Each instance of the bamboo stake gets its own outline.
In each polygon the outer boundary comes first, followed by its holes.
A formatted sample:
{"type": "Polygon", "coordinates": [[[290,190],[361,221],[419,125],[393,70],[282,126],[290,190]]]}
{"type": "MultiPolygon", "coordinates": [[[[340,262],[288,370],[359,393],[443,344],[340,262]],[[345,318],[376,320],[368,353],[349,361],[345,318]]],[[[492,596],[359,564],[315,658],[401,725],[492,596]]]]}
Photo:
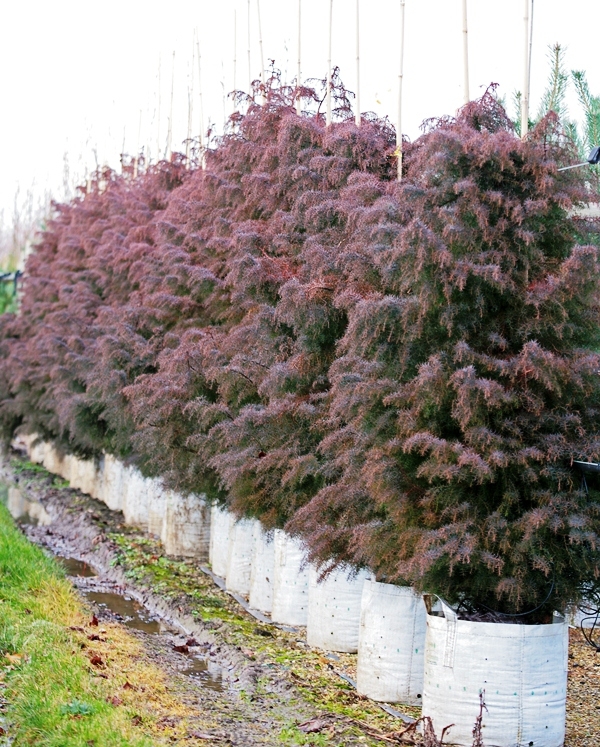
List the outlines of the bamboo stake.
{"type": "Polygon", "coordinates": [[[192,86],[188,85],[188,122],[187,126],[186,149],[186,165],[189,169],[190,145],[191,138],[192,132],[192,123],[193,101],[193,90],[192,86]]]}
{"type": "Polygon", "coordinates": [[[136,150],[133,167],[133,178],[136,179],[138,175],[139,157],[141,138],[142,111],[140,108],[139,113],[138,130],[136,150]]]}
{"type": "Polygon", "coordinates": [[[469,81],[469,70],[468,47],[468,34],[467,11],[467,0],[463,0],[462,5],[463,29],[463,72],[464,76],[463,81],[464,103],[466,104],[470,102],[469,81]]]}
{"type": "Polygon", "coordinates": [[[531,0],[531,6],[530,29],[529,51],[528,72],[528,94],[531,89],[531,70],[532,56],[533,34],[534,8],[534,0],[531,0]]]}
{"type": "MultiPolygon", "coordinates": [[[[235,92],[237,89],[237,11],[238,10],[234,9],[234,45],[233,68],[233,91],[235,92]]],[[[234,110],[235,108],[235,102],[234,104],[234,110]]]]}
{"type": "Polygon", "coordinates": [[[247,37],[248,35],[247,44],[248,69],[249,83],[249,92],[252,97],[252,83],[251,60],[251,27],[250,14],[251,10],[250,5],[250,0],[248,0],[247,5],[247,37]]]}
{"type": "Polygon", "coordinates": [[[168,127],[167,148],[167,158],[170,162],[172,154],[172,134],[173,112],[174,89],[175,67],[175,51],[173,51],[172,62],[172,79],[170,101],[170,110],[168,127]]]}
{"type": "Polygon", "coordinates": [[[161,158],[160,128],[161,110],[161,64],[162,58],[160,53],[159,56],[158,79],[158,91],[157,114],[157,163],[161,158]]]}
{"type": "Polygon", "coordinates": [[[199,33],[196,40],[197,48],[198,68],[199,90],[199,115],[200,119],[199,138],[200,162],[201,168],[205,169],[204,139],[204,116],[203,109],[202,86],[202,82],[201,53],[199,39],[199,33]]]}
{"type": "Polygon", "coordinates": [[[262,100],[264,104],[266,100],[266,87],[265,72],[263,50],[262,29],[261,25],[260,4],[260,0],[256,0],[257,12],[258,25],[259,39],[259,46],[261,65],[262,100]]]}
{"type": "Polygon", "coordinates": [[[524,42],[524,89],[522,98],[521,117],[521,137],[525,138],[528,132],[529,100],[529,69],[530,65],[529,54],[529,44],[530,40],[529,23],[529,10],[530,0],[524,0],[524,42]]]}
{"type": "Polygon", "coordinates": [[[400,21],[400,60],[398,88],[398,116],[396,136],[397,172],[397,178],[400,182],[402,178],[402,162],[403,158],[402,143],[402,97],[403,75],[404,41],[405,17],[405,0],[401,0],[400,5],[401,16],[400,21]]]}
{"type": "Polygon", "coordinates": [[[332,27],[333,5],[333,0],[330,0],[329,17],[329,31],[328,54],[327,82],[326,99],[326,125],[328,128],[331,124],[332,118],[332,103],[331,99],[332,77],[332,27]]]}
{"type": "Polygon", "coordinates": [[[301,111],[301,105],[299,91],[301,83],[301,4],[302,0],[298,0],[298,37],[297,54],[298,52],[297,61],[297,80],[296,84],[297,88],[296,101],[296,112],[300,117],[301,111]]]}
{"type": "Polygon", "coordinates": [[[356,107],[355,122],[357,127],[360,127],[361,121],[360,92],[360,15],[359,6],[360,0],[356,0],[356,74],[357,78],[356,91],[356,107]]]}

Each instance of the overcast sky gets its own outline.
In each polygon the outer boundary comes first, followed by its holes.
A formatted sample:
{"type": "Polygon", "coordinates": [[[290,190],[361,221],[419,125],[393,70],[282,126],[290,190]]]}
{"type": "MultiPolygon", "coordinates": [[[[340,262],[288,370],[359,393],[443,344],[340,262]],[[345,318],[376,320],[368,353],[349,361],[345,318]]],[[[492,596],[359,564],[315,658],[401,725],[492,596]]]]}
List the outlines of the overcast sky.
{"type": "MultiPolygon", "coordinates": [[[[73,176],[93,167],[96,159],[116,167],[122,147],[131,154],[139,146],[149,147],[152,155],[166,146],[173,58],[175,50],[173,145],[176,149],[187,135],[189,86],[194,85],[193,134],[199,132],[198,73],[191,60],[196,28],[202,52],[202,86],[205,120],[221,128],[224,115],[223,92],[233,89],[234,13],[237,18],[237,88],[247,90],[249,77],[260,77],[257,12],[257,0],[250,0],[251,71],[248,67],[248,0],[168,0],[104,0],[100,3],[68,0],[5,0],[0,6],[0,99],[4,113],[0,121],[1,148],[0,209],[9,217],[17,188],[62,196],[65,153],[73,176]],[[160,66],[161,118],[157,118],[160,66]]],[[[462,0],[406,0],[406,33],[403,131],[414,140],[424,119],[454,113],[462,103],[462,0]]],[[[498,82],[512,114],[512,95],[523,86],[523,0],[468,0],[471,98],[479,96],[491,82],[498,82]]],[[[586,70],[592,91],[600,94],[600,68],[596,33],[598,4],[592,0],[535,0],[531,105],[536,109],[548,76],[547,46],[556,42],[567,47],[567,68],[586,70]]],[[[361,109],[397,117],[400,0],[361,0],[361,109]]],[[[298,0],[260,0],[265,62],[272,58],[289,81],[296,76],[298,0]]],[[[329,0],[302,0],[302,75],[306,78],[326,76],[329,0]]],[[[334,0],[333,63],[339,66],[347,88],[356,89],[355,0],[334,0]]],[[[574,98],[570,107],[572,117],[579,114],[574,98]]]]}

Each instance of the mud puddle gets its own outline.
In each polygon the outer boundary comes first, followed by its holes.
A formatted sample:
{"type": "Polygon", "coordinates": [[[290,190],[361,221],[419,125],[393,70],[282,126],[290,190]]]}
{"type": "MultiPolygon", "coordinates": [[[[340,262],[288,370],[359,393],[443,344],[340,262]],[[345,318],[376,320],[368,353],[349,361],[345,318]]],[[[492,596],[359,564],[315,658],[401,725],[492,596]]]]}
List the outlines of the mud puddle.
{"type": "MultiPolygon", "coordinates": [[[[69,557],[53,552],[55,558],[83,597],[91,603],[100,618],[110,619],[119,623],[130,629],[147,636],[162,636],[165,640],[183,659],[179,672],[201,686],[217,692],[223,691],[221,667],[189,650],[195,646],[177,640],[185,637],[184,632],[155,616],[142,604],[124,593],[107,590],[107,584],[89,564],[83,560],[73,557],[69,557]]],[[[21,490],[0,481],[0,501],[5,504],[17,523],[24,526],[47,526],[51,524],[51,518],[41,503],[25,498],[21,490]]]]}

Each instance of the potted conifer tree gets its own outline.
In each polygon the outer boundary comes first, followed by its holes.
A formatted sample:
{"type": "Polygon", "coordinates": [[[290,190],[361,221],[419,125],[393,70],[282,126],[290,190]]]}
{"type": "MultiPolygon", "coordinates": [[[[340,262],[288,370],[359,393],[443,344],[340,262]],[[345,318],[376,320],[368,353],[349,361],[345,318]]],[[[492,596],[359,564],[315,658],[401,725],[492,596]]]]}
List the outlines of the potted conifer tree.
{"type": "Polygon", "coordinates": [[[331,372],[329,435],[322,447],[329,460],[329,482],[297,516],[293,526],[305,532],[314,554],[331,554],[374,569],[379,580],[416,586],[445,600],[441,616],[429,615],[423,705],[439,729],[454,721],[450,742],[469,744],[480,691],[485,689],[484,742],[491,745],[528,744],[558,747],[564,739],[567,625],[552,625],[554,611],[564,612],[588,580],[599,575],[600,502],[583,492],[570,464],[583,453],[594,462],[600,457],[600,376],[598,298],[600,268],[594,238],[571,216],[570,209],[587,199],[583,175],[568,171],[558,175],[557,167],[576,160],[551,114],[525,142],[517,138],[502,108],[489,91],[481,101],[466,106],[455,119],[436,122],[407,153],[407,177],[385,195],[387,219],[363,285],[346,304],[349,325],[331,372]],[[488,640],[477,654],[473,642],[488,640]],[[460,651],[470,659],[458,662],[460,651]]]}

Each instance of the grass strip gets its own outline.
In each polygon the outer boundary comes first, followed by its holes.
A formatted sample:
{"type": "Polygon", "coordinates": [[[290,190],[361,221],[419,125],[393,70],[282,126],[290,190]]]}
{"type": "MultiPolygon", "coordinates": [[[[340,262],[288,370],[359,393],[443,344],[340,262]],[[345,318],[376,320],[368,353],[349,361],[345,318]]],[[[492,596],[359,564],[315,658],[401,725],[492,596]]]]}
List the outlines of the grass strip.
{"type": "Polygon", "coordinates": [[[166,743],[171,735],[159,733],[161,716],[181,709],[169,701],[163,673],[144,659],[140,643],[121,626],[102,623],[100,627],[89,625],[93,621],[55,561],[29,542],[15,526],[5,507],[0,504],[0,682],[4,704],[4,727],[14,745],[35,745],[39,747],[145,747],[166,743]]]}

